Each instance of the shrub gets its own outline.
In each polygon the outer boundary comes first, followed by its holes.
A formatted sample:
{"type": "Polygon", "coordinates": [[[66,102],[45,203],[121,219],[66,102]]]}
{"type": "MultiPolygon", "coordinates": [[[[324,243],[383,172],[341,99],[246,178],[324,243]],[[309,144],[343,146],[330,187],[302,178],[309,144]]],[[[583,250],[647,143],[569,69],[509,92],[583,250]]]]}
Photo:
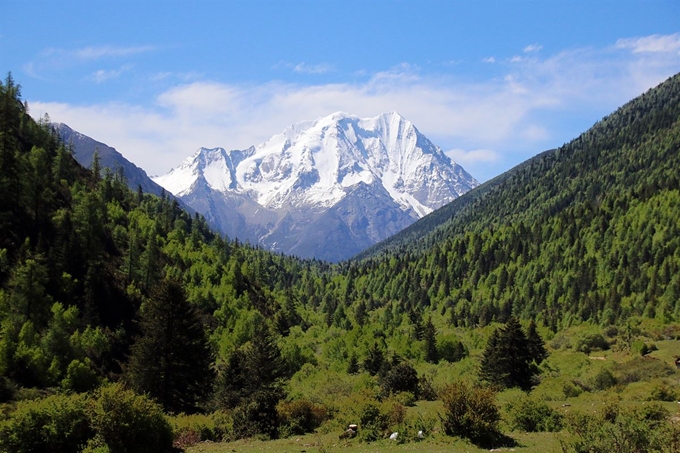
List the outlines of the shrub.
{"type": "Polygon", "coordinates": [[[173,440],[172,427],[166,419],[160,406],[145,396],[140,396],[118,384],[113,384],[99,389],[89,407],[90,416],[92,425],[98,436],[109,449],[110,453],[160,453],[171,451],[173,440]]]}
{"type": "Polygon", "coordinates": [[[618,383],[627,384],[640,381],[649,381],[658,378],[663,378],[676,374],[675,368],[663,361],[649,358],[639,357],[615,366],[613,371],[617,375],[618,383]]]}
{"type": "Polygon", "coordinates": [[[305,399],[300,399],[291,402],[281,401],[277,406],[277,410],[280,422],[280,431],[283,438],[295,434],[299,435],[314,431],[317,428],[329,417],[325,406],[317,404],[305,399]]]}
{"type": "Polygon", "coordinates": [[[215,434],[215,424],[213,419],[210,415],[194,414],[191,415],[181,414],[169,420],[173,429],[173,446],[180,448],[184,448],[195,444],[201,441],[209,440],[212,441],[218,440],[215,434]]]}
{"type": "Polygon", "coordinates": [[[445,413],[441,419],[444,430],[447,435],[466,438],[480,446],[489,446],[498,442],[502,435],[499,430],[500,412],[495,403],[495,392],[489,388],[468,385],[462,382],[457,382],[446,387],[441,394],[445,413]]]}
{"type": "Polygon", "coordinates": [[[507,408],[510,420],[509,424],[512,430],[519,430],[527,432],[551,432],[560,431],[563,426],[563,416],[543,402],[539,402],[526,396],[523,396],[517,400],[508,404],[507,408]]]}
{"type": "Polygon", "coordinates": [[[658,401],[664,401],[669,402],[678,400],[679,395],[678,390],[674,388],[665,383],[657,385],[652,389],[650,396],[647,400],[658,401]]]}
{"type": "Polygon", "coordinates": [[[592,386],[597,390],[605,390],[610,388],[617,384],[617,380],[611,372],[607,369],[603,368],[593,377],[592,382],[592,386]]]}
{"type": "Polygon", "coordinates": [[[84,363],[78,360],[74,360],[67,366],[66,377],[62,380],[61,384],[64,389],[70,390],[76,392],[86,392],[95,388],[101,383],[98,375],[91,367],[91,361],[86,357],[84,363]]]}
{"type": "Polygon", "coordinates": [[[0,423],[0,451],[20,453],[37,452],[70,453],[82,450],[93,433],[88,422],[86,410],[87,403],[84,395],[54,395],[43,399],[19,402],[15,410],[7,419],[0,423]]]}
{"type": "Polygon", "coordinates": [[[420,399],[427,401],[436,401],[438,398],[437,392],[434,386],[433,382],[432,377],[422,374],[419,379],[418,394],[420,399]]]}
{"type": "Polygon", "coordinates": [[[584,391],[583,387],[580,386],[573,382],[566,382],[563,386],[563,392],[566,398],[578,397],[584,391]]]}
{"type": "Polygon", "coordinates": [[[381,380],[381,386],[384,394],[389,395],[393,393],[406,392],[410,392],[417,397],[419,380],[416,370],[410,365],[408,363],[402,362],[391,368],[381,380]]]}
{"type": "Polygon", "coordinates": [[[577,340],[577,342],[574,347],[575,350],[581,352],[588,354],[594,350],[609,350],[610,346],[604,337],[599,333],[594,333],[592,334],[587,334],[577,340]]]}
{"type": "Polygon", "coordinates": [[[382,438],[384,433],[389,428],[389,414],[383,412],[379,406],[372,402],[365,404],[359,414],[359,437],[362,441],[371,442],[382,438]]]}
{"type": "Polygon", "coordinates": [[[649,407],[635,410],[625,410],[617,407],[610,410],[605,414],[594,415],[577,413],[568,417],[567,428],[573,436],[569,440],[561,439],[560,442],[564,453],[623,453],[638,452],[655,453],[680,451],[680,427],[667,421],[668,413],[661,405],[649,405],[649,407]]]}
{"type": "Polygon", "coordinates": [[[246,438],[261,435],[273,439],[278,438],[279,420],[277,410],[277,405],[281,396],[281,392],[276,390],[266,389],[254,393],[235,408],[232,413],[234,435],[238,438],[246,438]]]}

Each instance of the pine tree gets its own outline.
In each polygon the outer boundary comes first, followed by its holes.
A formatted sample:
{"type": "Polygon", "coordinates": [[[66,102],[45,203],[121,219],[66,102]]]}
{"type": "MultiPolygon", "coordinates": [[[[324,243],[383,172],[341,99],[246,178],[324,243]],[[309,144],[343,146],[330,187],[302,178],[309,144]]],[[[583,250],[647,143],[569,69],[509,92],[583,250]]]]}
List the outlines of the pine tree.
{"type": "Polygon", "coordinates": [[[537,365],[539,364],[548,357],[548,353],[546,349],[543,341],[537,331],[537,327],[534,321],[532,320],[529,325],[527,331],[527,340],[529,349],[529,353],[531,357],[537,365]]]}
{"type": "Polygon", "coordinates": [[[438,363],[439,357],[437,346],[436,337],[436,330],[432,322],[431,318],[428,319],[423,329],[424,350],[425,354],[425,361],[434,364],[438,363]]]}
{"type": "Polygon", "coordinates": [[[181,284],[174,280],[163,280],[152,296],[144,305],[140,322],[142,334],[132,346],[130,359],[127,368],[127,378],[134,389],[141,393],[147,393],[158,401],[167,410],[173,412],[194,412],[207,395],[212,381],[211,356],[205,334],[195,309],[188,302],[181,284]]]}
{"type": "Polygon", "coordinates": [[[378,374],[382,368],[385,361],[385,357],[383,351],[375,341],[372,346],[368,349],[366,358],[363,363],[363,367],[369,374],[374,375],[378,374]]]}
{"type": "Polygon", "coordinates": [[[490,338],[483,353],[479,373],[482,379],[492,384],[507,388],[518,387],[526,391],[531,389],[534,376],[538,373],[529,350],[529,344],[525,334],[516,318],[511,317],[503,328],[496,329],[490,338]]]}

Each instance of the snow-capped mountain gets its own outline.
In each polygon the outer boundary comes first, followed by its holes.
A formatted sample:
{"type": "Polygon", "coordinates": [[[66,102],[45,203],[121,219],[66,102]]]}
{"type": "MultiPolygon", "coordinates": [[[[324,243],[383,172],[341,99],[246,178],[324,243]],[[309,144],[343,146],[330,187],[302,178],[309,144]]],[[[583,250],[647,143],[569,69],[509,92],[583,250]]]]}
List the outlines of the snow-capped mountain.
{"type": "Polygon", "coordinates": [[[201,149],[166,175],[154,178],[157,183],[203,214],[227,235],[285,253],[334,261],[345,259],[399,231],[413,222],[477,186],[478,182],[417,130],[412,123],[393,111],[368,120],[340,112],[326,117],[293,125],[261,144],[245,150],[201,149]]]}

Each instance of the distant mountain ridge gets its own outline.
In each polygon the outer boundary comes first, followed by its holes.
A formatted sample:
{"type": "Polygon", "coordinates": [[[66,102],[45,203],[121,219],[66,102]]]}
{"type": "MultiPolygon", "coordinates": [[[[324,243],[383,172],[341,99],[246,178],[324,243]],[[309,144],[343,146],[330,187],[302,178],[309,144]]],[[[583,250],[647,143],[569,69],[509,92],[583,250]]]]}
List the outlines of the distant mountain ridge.
{"type": "Polygon", "coordinates": [[[323,118],[295,124],[263,143],[245,150],[201,149],[168,174],[153,179],[202,214],[225,234],[277,251],[302,257],[338,261],[345,259],[405,228],[417,220],[480,184],[461,167],[453,162],[434,144],[417,130],[413,124],[393,111],[374,118],[363,119],[343,112],[338,112],[323,118]]]}
{"type": "Polygon", "coordinates": [[[108,168],[114,171],[118,168],[122,168],[130,188],[136,190],[139,185],[144,192],[159,195],[165,190],[150,178],[145,171],[128,160],[120,153],[116,149],[74,130],[64,123],[53,123],[52,126],[58,135],[67,145],[71,143],[75,159],[86,168],[90,168],[92,163],[94,152],[97,150],[102,168],[108,168]]]}

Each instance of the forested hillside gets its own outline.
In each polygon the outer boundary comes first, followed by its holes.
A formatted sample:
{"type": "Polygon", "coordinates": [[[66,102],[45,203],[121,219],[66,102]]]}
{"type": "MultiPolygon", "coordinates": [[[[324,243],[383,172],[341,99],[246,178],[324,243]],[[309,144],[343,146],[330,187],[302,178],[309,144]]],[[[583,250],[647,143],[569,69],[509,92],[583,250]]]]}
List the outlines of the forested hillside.
{"type": "Polygon", "coordinates": [[[368,286],[383,289],[375,297],[398,297],[400,287],[412,290],[407,300],[420,306],[437,305],[449,311],[451,323],[468,326],[506,320],[512,313],[523,318],[538,318],[555,329],[586,320],[608,325],[635,315],[671,320],[680,317],[679,181],[680,157],[680,76],[675,76],[614,112],[578,138],[556,150],[546,152],[425,218],[377,249],[358,266],[368,286]]]}

